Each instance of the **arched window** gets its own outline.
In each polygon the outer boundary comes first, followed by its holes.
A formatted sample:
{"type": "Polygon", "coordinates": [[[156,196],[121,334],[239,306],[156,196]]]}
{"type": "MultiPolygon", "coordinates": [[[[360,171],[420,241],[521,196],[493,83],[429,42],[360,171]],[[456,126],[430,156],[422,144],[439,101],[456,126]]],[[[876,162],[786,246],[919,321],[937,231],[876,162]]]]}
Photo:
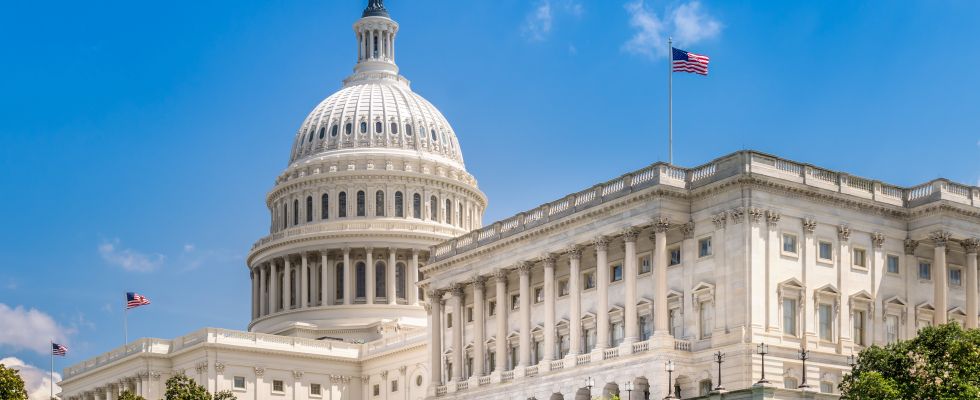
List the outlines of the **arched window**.
{"type": "Polygon", "coordinates": [[[293,226],[298,225],[299,217],[298,211],[299,209],[299,205],[298,200],[294,200],[293,207],[293,226]]]}
{"type": "Polygon", "coordinates": [[[360,124],[360,133],[362,133],[362,134],[367,132],[367,123],[363,121],[360,124]]]}
{"type": "Polygon", "coordinates": [[[323,139],[325,135],[325,130],[326,130],[325,126],[321,126],[318,133],[319,139],[323,139]]]}
{"type": "Polygon", "coordinates": [[[390,125],[390,130],[392,135],[396,135],[398,132],[398,124],[395,122],[391,122],[390,125]]]}
{"type": "Polygon", "coordinates": [[[406,135],[408,136],[412,136],[412,125],[408,124],[406,124],[405,129],[406,135]]]}
{"type": "Polygon", "coordinates": [[[421,213],[421,195],[417,193],[413,195],[413,217],[417,219],[421,219],[422,218],[421,213]]]}
{"type": "Polygon", "coordinates": [[[308,196],[306,200],[306,222],[312,222],[313,218],[313,201],[312,196],[308,196]]]}
{"type": "Polygon", "coordinates": [[[404,217],[403,196],[402,192],[396,190],[395,197],[395,216],[400,218],[404,217]]]}
{"type": "Polygon", "coordinates": [[[366,298],[366,270],[364,262],[358,262],[355,267],[356,271],[356,291],[355,298],[366,298]]]}
{"type": "Polygon", "coordinates": [[[284,202],[282,209],[282,228],[284,229],[288,227],[288,204],[284,202]]]}
{"type": "Polygon", "coordinates": [[[386,280],[387,276],[386,271],[386,264],[382,261],[377,261],[375,265],[375,278],[376,282],[375,293],[375,297],[387,297],[386,286],[386,280]]]}
{"type": "MultiPolygon", "coordinates": [[[[422,269],[423,265],[421,263],[418,265],[417,282],[419,282],[423,281],[424,277],[423,276],[422,269]]],[[[424,290],[420,285],[417,289],[417,299],[421,301],[424,300],[425,296],[424,294],[424,290]]]]}
{"type": "Polygon", "coordinates": [[[430,201],[430,219],[434,221],[437,220],[438,214],[438,204],[436,196],[431,196],[430,201]]]}
{"type": "Polygon", "coordinates": [[[406,277],[405,273],[406,271],[404,263],[400,262],[396,264],[396,297],[399,299],[406,299],[406,277]]]}
{"type": "Polygon", "coordinates": [[[344,263],[338,263],[335,267],[335,298],[338,304],[342,304],[344,297],[344,290],[345,285],[344,276],[344,263]]]}
{"type": "Polygon", "coordinates": [[[431,137],[433,141],[438,141],[438,137],[435,129],[432,129],[431,132],[431,137]]]}
{"type": "Polygon", "coordinates": [[[346,192],[340,192],[338,196],[338,217],[343,218],[347,217],[347,199],[346,192]]]}
{"type": "Polygon", "coordinates": [[[464,221],[463,218],[463,207],[462,203],[459,203],[458,205],[457,220],[456,218],[457,222],[460,226],[462,226],[464,221]]]}
{"type": "Polygon", "coordinates": [[[328,219],[329,217],[329,197],[326,193],[321,196],[321,219],[328,219]]]}
{"type": "Polygon", "coordinates": [[[331,129],[331,135],[332,137],[336,137],[338,134],[338,125],[334,124],[331,129]]]}
{"type": "Polygon", "coordinates": [[[351,123],[347,123],[345,126],[345,134],[350,135],[352,132],[352,125],[351,123]]]}
{"type": "Polygon", "coordinates": [[[365,216],[365,195],[364,191],[358,191],[356,195],[356,216],[360,217],[365,216]]]}
{"type": "Polygon", "coordinates": [[[382,122],[378,121],[377,121],[375,125],[375,132],[377,133],[381,133],[383,130],[383,126],[382,122]]]}
{"type": "Polygon", "coordinates": [[[376,193],[376,216],[382,217],[385,216],[385,192],[379,189],[376,193]]]}
{"type": "Polygon", "coordinates": [[[308,142],[312,142],[314,135],[314,128],[310,128],[310,129],[308,132],[308,142]]]}
{"type": "Polygon", "coordinates": [[[450,199],[446,199],[445,204],[445,220],[444,222],[448,224],[452,224],[452,218],[453,208],[452,203],[450,199]]]}

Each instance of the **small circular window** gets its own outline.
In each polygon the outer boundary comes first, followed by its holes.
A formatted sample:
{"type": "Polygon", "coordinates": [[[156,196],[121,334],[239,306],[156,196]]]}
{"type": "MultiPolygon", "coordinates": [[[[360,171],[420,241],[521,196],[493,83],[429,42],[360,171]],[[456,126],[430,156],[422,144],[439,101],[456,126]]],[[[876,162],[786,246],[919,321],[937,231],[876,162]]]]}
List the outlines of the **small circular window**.
{"type": "Polygon", "coordinates": [[[416,379],[416,386],[421,387],[423,383],[423,379],[422,376],[417,376],[416,379]]]}

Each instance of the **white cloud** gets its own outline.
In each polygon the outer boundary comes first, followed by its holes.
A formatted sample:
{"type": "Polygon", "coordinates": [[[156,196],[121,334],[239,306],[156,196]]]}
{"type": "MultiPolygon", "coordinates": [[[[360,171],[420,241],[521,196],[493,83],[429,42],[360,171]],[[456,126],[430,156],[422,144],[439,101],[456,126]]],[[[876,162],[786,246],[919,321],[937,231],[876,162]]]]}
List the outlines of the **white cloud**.
{"type": "Polygon", "coordinates": [[[33,308],[28,310],[20,306],[13,308],[0,302],[0,346],[9,347],[15,350],[28,349],[43,355],[49,354],[50,350],[49,339],[64,344],[67,336],[75,332],[75,329],[62,327],[48,314],[33,308]]]}
{"type": "Polygon", "coordinates": [[[715,37],[720,33],[722,26],[720,22],[702,10],[700,2],[696,0],[686,2],[664,14],[669,17],[661,18],[652,10],[646,6],[644,0],[635,0],[624,5],[629,16],[629,25],[634,29],[634,35],[622,45],[624,51],[653,59],[667,56],[667,35],[673,35],[675,46],[690,46],[715,37]]]}
{"type": "Polygon", "coordinates": [[[161,266],[165,260],[165,256],[160,254],[145,254],[131,249],[119,248],[120,242],[118,238],[111,241],[104,241],[97,247],[102,259],[112,265],[118,266],[127,271],[144,272],[149,272],[154,270],[161,266]]]}
{"type": "MultiPolygon", "coordinates": [[[[27,364],[18,358],[12,357],[0,358],[0,363],[9,368],[16,369],[23,380],[30,400],[47,400],[53,397],[51,391],[51,376],[50,371],[38,368],[27,364]]],[[[54,393],[58,394],[61,390],[57,383],[62,379],[61,374],[54,372],[54,393]]]]}
{"type": "Polygon", "coordinates": [[[546,40],[553,29],[556,13],[563,13],[577,18],[582,16],[585,12],[584,7],[578,0],[540,0],[534,8],[528,14],[522,27],[522,33],[528,40],[535,41],[542,41],[546,40]]]}
{"type": "Polygon", "coordinates": [[[184,252],[193,252],[195,249],[195,245],[193,244],[185,244],[183,248],[184,252]]]}

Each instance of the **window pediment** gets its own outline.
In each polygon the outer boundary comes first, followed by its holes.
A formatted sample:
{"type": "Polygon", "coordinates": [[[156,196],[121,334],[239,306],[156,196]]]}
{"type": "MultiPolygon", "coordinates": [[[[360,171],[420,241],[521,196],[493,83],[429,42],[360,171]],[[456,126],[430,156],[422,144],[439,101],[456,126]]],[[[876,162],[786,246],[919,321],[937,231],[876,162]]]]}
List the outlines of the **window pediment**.
{"type": "Polygon", "coordinates": [[[862,290],[850,296],[848,300],[848,305],[851,311],[850,312],[852,316],[856,309],[862,309],[868,311],[868,317],[871,318],[871,316],[874,312],[874,301],[867,291],[862,290]]]}
{"type": "Polygon", "coordinates": [[[692,305],[694,306],[695,310],[700,309],[700,304],[707,302],[711,302],[713,305],[715,298],[715,287],[713,284],[702,281],[693,287],[692,292],[692,305]]]}

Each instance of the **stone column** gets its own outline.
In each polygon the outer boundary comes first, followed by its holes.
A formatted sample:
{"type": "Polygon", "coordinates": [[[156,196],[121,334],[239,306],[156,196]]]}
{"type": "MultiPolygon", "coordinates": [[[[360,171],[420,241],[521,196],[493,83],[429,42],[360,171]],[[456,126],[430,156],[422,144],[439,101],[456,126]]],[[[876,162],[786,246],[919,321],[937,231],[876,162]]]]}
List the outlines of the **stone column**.
{"type": "Polygon", "coordinates": [[[977,255],[980,242],[977,238],[969,238],[962,242],[966,255],[966,272],[965,276],[966,296],[966,305],[965,310],[967,315],[966,320],[966,328],[970,329],[974,329],[978,327],[978,273],[977,268],[978,264],[977,255]]]}
{"type": "Polygon", "coordinates": [[[465,319],[463,317],[464,289],[464,285],[456,283],[449,288],[453,299],[453,319],[452,323],[453,345],[453,364],[454,364],[452,380],[456,382],[463,380],[463,371],[464,367],[463,360],[465,351],[463,347],[463,327],[465,319]]]}
{"type": "Polygon", "coordinates": [[[278,304],[282,301],[282,296],[279,292],[278,266],[276,260],[271,260],[269,265],[270,271],[270,276],[268,285],[270,286],[269,291],[268,314],[272,314],[278,312],[278,304]]]}
{"type": "Polygon", "coordinates": [[[485,320],[486,312],[484,307],[485,301],[485,284],[487,277],[477,275],[472,281],[473,290],[474,294],[473,301],[474,324],[473,328],[474,344],[474,371],[471,371],[473,376],[479,377],[486,375],[485,366],[485,331],[485,320]]]}
{"type": "Polygon", "coordinates": [[[292,276],[291,265],[290,260],[288,255],[284,259],[284,273],[283,296],[283,311],[287,311],[291,308],[292,290],[292,276]]]}
{"type": "Polygon", "coordinates": [[[945,324],[948,320],[947,315],[948,309],[947,305],[948,281],[948,276],[946,260],[946,256],[947,244],[951,236],[949,232],[943,231],[936,231],[931,234],[930,238],[934,243],[934,269],[932,278],[934,285],[934,300],[933,304],[935,309],[934,316],[934,325],[938,325],[945,324]]]}
{"type": "Polygon", "coordinates": [[[521,262],[517,267],[519,274],[520,325],[520,348],[519,367],[526,367],[530,365],[531,344],[530,319],[530,277],[532,264],[528,262],[521,262]]]}
{"type": "Polygon", "coordinates": [[[375,299],[376,280],[374,263],[373,258],[373,248],[369,247],[365,249],[366,251],[366,279],[365,304],[373,304],[375,299]]]}
{"type": "Polygon", "coordinates": [[[808,343],[809,337],[817,334],[816,330],[812,330],[817,325],[810,322],[815,320],[815,308],[805,306],[807,300],[813,292],[810,281],[814,275],[819,250],[814,233],[817,226],[816,220],[811,218],[804,218],[802,222],[804,238],[801,248],[803,261],[803,271],[801,280],[804,287],[805,293],[799,301],[798,307],[802,315],[798,317],[800,323],[798,328],[799,337],[803,339],[803,345],[809,347],[808,343]]]}
{"type": "Polygon", "coordinates": [[[608,289],[610,279],[607,258],[607,252],[609,240],[607,237],[601,236],[594,240],[596,259],[596,279],[597,293],[596,326],[596,349],[604,349],[609,346],[608,289]]]}
{"type": "Polygon", "coordinates": [[[638,330],[637,313],[636,285],[637,277],[636,240],[640,231],[634,227],[629,227],[623,232],[624,244],[624,265],[623,269],[625,288],[624,311],[625,325],[624,344],[630,344],[636,341],[639,334],[638,330]]]}
{"type": "Polygon", "coordinates": [[[301,255],[300,288],[299,292],[300,298],[297,302],[297,308],[304,308],[308,307],[309,291],[309,282],[308,259],[308,255],[305,250],[301,255]]]}
{"type": "Polygon", "coordinates": [[[917,336],[917,320],[915,314],[915,306],[916,302],[912,297],[912,288],[914,288],[914,282],[918,281],[917,275],[918,259],[914,254],[920,242],[907,237],[904,242],[905,260],[904,272],[906,277],[905,294],[907,300],[906,317],[902,320],[906,321],[906,332],[905,339],[917,336]]]}
{"type": "Polygon", "coordinates": [[[658,217],[654,224],[655,242],[654,256],[655,260],[654,266],[655,270],[655,304],[654,319],[655,324],[654,331],[655,335],[669,336],[667,294],[668,289],[667,280],[667,272],[668,256],[666,246],[666,236],[669,225],[669,220],[665,217],[658,217]]]}
{"type": "Polygon", "coordinates": [[[267,271],[266,273],[267,266],[260,264],[258,268],[259,274],[259,286],[260,284],[259,293],[260,298],[259,303],[259,316],[267,315],[269,312],[268,300],[267,295],[267,285],[266,281],[267,277],[267,271]]]}
{"type": "Polygon", "coordinates": [[[549,254],[544,260],[544,306],[545,310],[544,321],[544,353],[541,361],[548,362],[555,359],[555,334],[556,330],[555,325],[555,271],[555,264],[557,260],[557,255],[549,254]]]}
{"type": "Polygon", "coordinates": [[[496,295],[496,308],[495,312],[496,320],[496,333],[495,344],[496,350],[495,369],[493,372],[497,373],[506,370],[508,352],[507,351],[507,333],[508,329],[507,300],[507,288],[506,290],[508,270],[502,269],[497,269],[494,274],[496,283],[495,285],[496,295]]]}
{"type": "Polygon", "coordinates": [[[353,268],[350,261],[350,247],[343,247],[343,266],[344,270],[343,277],[343,282],[337,284],[343,284],[343,288],[344,304],[347,305],[353,304],[352,293],[352,289],[355,279],[352,274],[353,268]]]}
{"type": "Polygon", "coordinates": [[[418,278],[418,267],[419,249],[412,249],[412,258],[409,266],[409,270],[406,279],[406,297],[410,305],[418,305],[418,290],[415,284],[418,278]]]}
{"type": "Polygon", "coordinates": [[[442,385],[442,374],[441,369],[442,365],[441,358],[442,349],[441,338],[441,333],[442,329],[441,322],[441,302],[442,291],[437,289],[432,289],[427,292],[428,301],[426,306],[429,310],[430,322],[430,343],[429,347],[430,353],[430,392],[434,396],[434,387],[442,385]]]}
{"type": "MultiPolygon", "coordinates": [[[[393,305],[397,304],[397,287],[396,262],[396,248],[389,248],[387,272],[387,299],[389,304],[393,305]]],[[[407,289],[407,283],[406,285],[406,291],[407,289]]]]}
{"type": "Polygon", "coordinates": [[[570,338],[569,355],[573,356],[581,353],[581,339],[582,331],[581,308],[581,294],[582,288],[580,279],[581,279],[580,263],[582,251],[581,247],[574,246],[568,249],[570,274],[569,279],[570,303],[569,324],[570,338]]]}
{"type": "Polygon", "coordinates": [[[251,284],[252,289],[251,316],[253,319],[258,317],[258,312],[259,293],[258,295],[259,278],[258,267],[253,266],[250,270],[250,274],[251,284]]]}
{"type": "Polygon", "coordinates": [[[330,300],[335,293],[335,290],[330,290],[329,281],[335,277],[335,272],[334,274],[331,261],[328,250],[323,250],[319,253],[321,254],[320,275],[320,305],[323,306],[334,304],[330,300]]]}

